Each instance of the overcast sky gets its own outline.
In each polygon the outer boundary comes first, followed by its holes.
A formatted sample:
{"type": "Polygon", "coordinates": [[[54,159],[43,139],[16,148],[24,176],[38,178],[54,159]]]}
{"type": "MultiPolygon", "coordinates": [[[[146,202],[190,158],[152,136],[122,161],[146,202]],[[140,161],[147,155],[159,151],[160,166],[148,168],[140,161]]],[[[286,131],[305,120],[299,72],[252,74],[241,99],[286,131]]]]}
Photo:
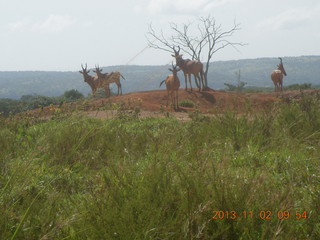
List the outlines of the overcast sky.
{"type": "Polygon", "coordinates": [[[33,70],[75,71],[79,69],[81,63],[88,63],[89,68],[99,64],[103,66],[132,64],[149,65],[168,64],[173,60],[169,53],[147,48],[146,35],[150,22],[158,32],[162,29],[165,34],[169,31],[169,22],[182,23],[193,22],[210,14],[223,29],[229,30],[235,21],[240,24],[241,29],[229,40],[247,43],[244,47],[239,48],[240,52],[236,51],[232,48],[222,50],[215,55],[212,60],[232,60],[250,58],[310,55],[320,55],[320,0],[314,0],[210,0],[74,0],[0,0],[0,71],[33,70]]]}

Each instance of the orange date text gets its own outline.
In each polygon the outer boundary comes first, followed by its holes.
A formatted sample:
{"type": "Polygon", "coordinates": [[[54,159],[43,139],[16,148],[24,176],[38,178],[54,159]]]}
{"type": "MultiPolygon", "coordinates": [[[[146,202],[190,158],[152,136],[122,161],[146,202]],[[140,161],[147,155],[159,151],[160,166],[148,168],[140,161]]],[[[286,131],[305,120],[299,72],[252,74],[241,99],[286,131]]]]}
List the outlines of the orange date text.
{"type": "Polygon", "coordinates": [[[215,210],[217,211],[212,211],[212,219],[216,220],[229,219],[233,220],[238,219],[263,219],[267,220],[272,219],[307,219],[308,217],[308,212],[306,211],[302,211],[298,210],[294,211],[283,210],[275,211],[266,210],[256,211],[229,211],[215,210]]]}

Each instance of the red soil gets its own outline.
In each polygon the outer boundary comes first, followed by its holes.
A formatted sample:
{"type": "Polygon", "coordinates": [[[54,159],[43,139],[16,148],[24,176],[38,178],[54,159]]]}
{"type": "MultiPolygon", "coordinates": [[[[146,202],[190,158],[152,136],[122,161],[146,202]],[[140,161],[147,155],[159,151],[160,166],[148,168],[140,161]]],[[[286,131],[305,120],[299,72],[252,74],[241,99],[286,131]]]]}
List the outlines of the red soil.
{"type": "MultiPolygon", "coordinates": [[[[83,102],[68,103],[61,106],[53,106],[35,110],[26,113],[32,115],[36,114],[44,117],[52,114],[57,111],[66,112],[80,111],[86,113],[87,115],[94,116],[101,118],[106,118],[106,114],[102,114],[102,112],[109,112],[110,117],[114,116],[115,112],[120,109],[129,109],[133,110],[137,108],[141,110],[141,114],[145,116],[158,114],[166,111],[173,112],[178,115],[184,112],[188,112],[198,110],[204,113],[211,114],[220,113],[229,110],[235,110],[238,112],[242,112],[251,109],[255,111],[259,111],[265,109],[269,109],[270,106],[276,102],[289,101],[294,98],[298,98],[302,95],[300,91],[288,91],[281,93],[270,92],[248,93],[241,93],[211,90],[203,92],[195,90],[191,92],[180,88],[179,93],[179,102],[186,100],[191,100],[195,105],[193,108],[181,107],[179,112],[174,112],[170,107],[166,107],[167,101],[167,94],[166,90],[158,90],[135,92],[125,94],[121,96],[116,96],[105,99],[105,98],[86,100],[83,102]],[[115,111],[110,111],[112,109],[115,111]]],[[[314,94],[319,93],[319,90],[305,90],[304,94],[314,94]]]]}

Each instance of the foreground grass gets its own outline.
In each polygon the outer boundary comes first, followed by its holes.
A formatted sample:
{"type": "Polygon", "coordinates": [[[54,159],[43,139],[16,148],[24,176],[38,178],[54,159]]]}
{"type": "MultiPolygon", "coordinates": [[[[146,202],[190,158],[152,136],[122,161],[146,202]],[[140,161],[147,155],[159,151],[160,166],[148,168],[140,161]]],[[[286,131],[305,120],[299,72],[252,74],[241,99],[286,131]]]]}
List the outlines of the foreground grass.
{"type": "Polygon", "coordinates": [[[189,122],[180,122],[174,119],[147,119],[127,118],[104,121],[86,118],[65,118],[42,121],[31,119],[11,121],[0,119],[0,239],[194,239],[320,239],[320,171],[319,167],[320,123],[320,105],[317,97],[304,97],[301,101],[275,106],[256,116],[252,113],[240,115],[230,112],[209,119],[199,117],[189,122]],[[223,211],[218,216],[215,211],[223,211]]]}

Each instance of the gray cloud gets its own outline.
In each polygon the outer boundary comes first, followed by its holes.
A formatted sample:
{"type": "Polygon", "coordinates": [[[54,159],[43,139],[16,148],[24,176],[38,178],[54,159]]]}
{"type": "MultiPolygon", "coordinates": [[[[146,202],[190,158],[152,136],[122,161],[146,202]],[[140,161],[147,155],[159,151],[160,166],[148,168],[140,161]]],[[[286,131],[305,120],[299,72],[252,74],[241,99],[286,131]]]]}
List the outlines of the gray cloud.
{"type": "Polygon", "coordinates": [[[285,11],[277,15],[268,18],[261,22],[261,24],[260,24],[262,28],[268,28],[272,30],[290,30],[299,28],[303,27],[307,24],[308,25],[310,25],[314,23],[317,18],[319,23],[320,21],[320,4],[318,7],[300,8],[292,8],[285,11]]]}
{"type": "Polygon", "coordinates": [[[68,29],[73,26],[76,22],[76,19],[68,15],[60,15],[50,14],[47,18],[42,21],[33,22],[27,19],[20,20],[15,22],[11,23],[8,24],[8,29],[12,32],[33,32],[52,33],[56,33],[61,32],[68,29]]]}
{"type": "Polygon", "coordinates": [[[142,11],[142,9],[146,10],[150,14],[163,14],[167,15],[174,14],[185,14],[192,15],[201,13],[205,13],[213,9],[224,5],[233,2],[240,1],[238,0],[174,0],[176,1],[168,0],[152,0],[145,3],[145,5],[137,5],[135,8],[136,11],[142,11]]]}

